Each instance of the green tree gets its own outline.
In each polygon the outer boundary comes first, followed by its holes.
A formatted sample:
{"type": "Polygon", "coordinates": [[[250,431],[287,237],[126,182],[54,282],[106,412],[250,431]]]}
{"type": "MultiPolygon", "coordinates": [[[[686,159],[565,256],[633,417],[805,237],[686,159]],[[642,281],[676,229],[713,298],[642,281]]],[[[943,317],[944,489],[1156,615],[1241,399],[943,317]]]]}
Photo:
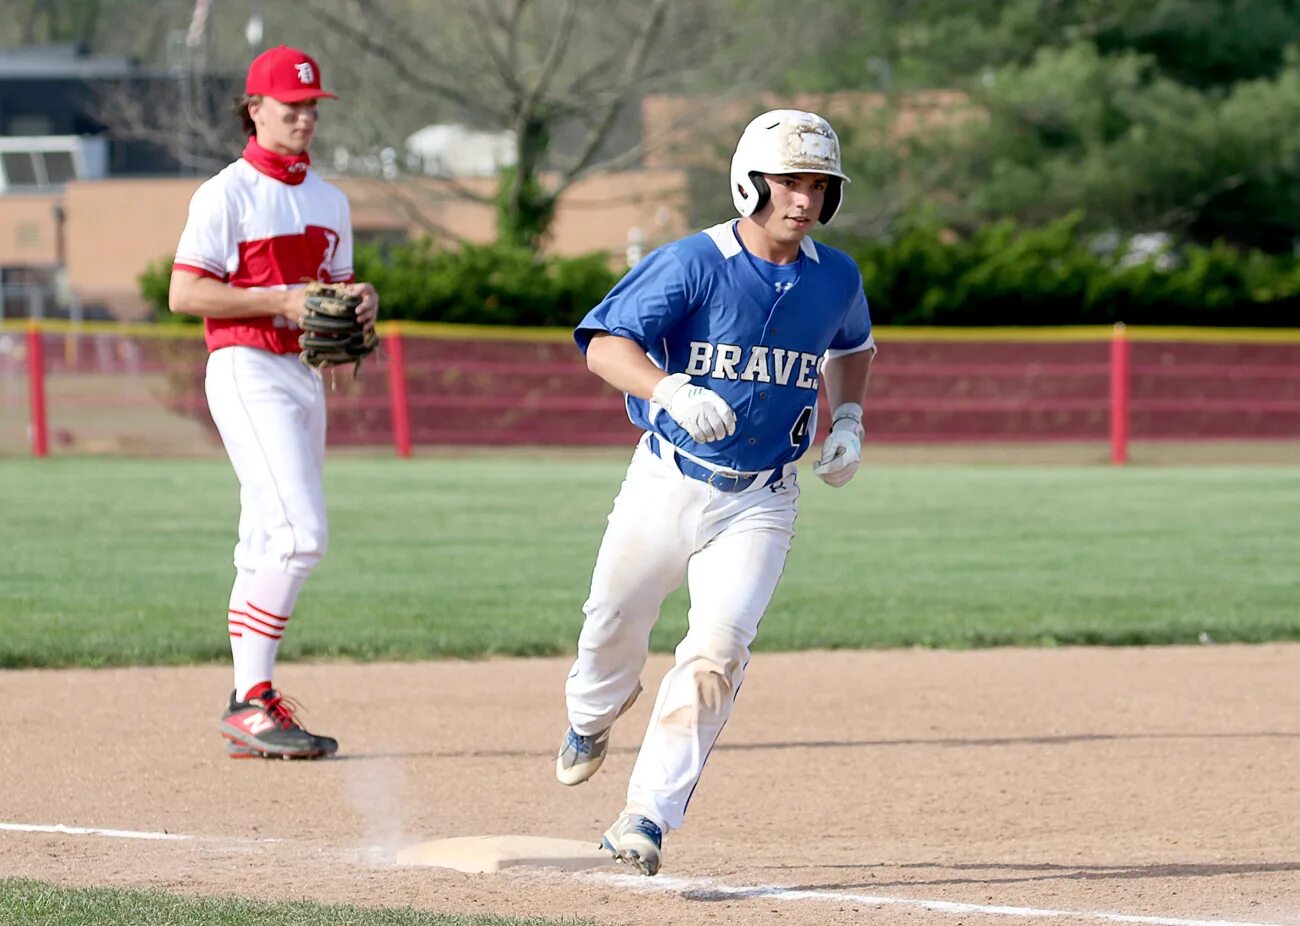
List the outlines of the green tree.
{"type": "Polygon", "coordinates": [[[559,198],[576,182],[593,173],[634,167],[645,154],[637,132],[627,132],[627,122],[636,123],[643,94],[682,85],[710,61],[715,49],[730,39],[718,20],[730,2],[681,0],[458,0],[395,3],[373,0],[308,0],[312,15],[329,28],[339,49],[330,58],[366,69],[368,80],[362,87],[374,115],[404,117],[411,111],[391,107],[393,95],[412,100],[428,121],[462,122],[480,129],[511,133],[514,167],[501,173],[496,195],[485,195],[455,183],[454,195],[496,207],[501,242],[536,250],[544,243],[559,198]]]}
{"type": "Polygon", "coordinates": [[[865,114],[852,126],[840,119],[852,185],[840,229],[854,233],[891,234],[895,223],[910,212],[930,210],[963,234],[1003,217],[1038,225],[1079,209],[1081,235],[1100,229],[1167,232],[1180,240],[1290,251],[1300,237],[1300,87],[1295,43],[1300,43],[1300,4],[1293,0],[1005,0],[999,3],[952,3],[946,0],[824,0],[817,15],[836,27],[823,33],[818,52],[781,72],[780,85],[788,89],[885,91],[890,108],[865,114]],[[970,108],[955,107],[949,126],[900,139],[871,125],[906,111],[910,94],[926,87],[965,91],[970,108]],[[864,203],[875,204],[868,216],[858,212],[864,203]]]}
{"type": "Polygon", "coordinates": [[[1205,89],[1276,76],[1285,65],[1286,47],[1300,39],[1300,5],[1293,0],[1156,0],[1152,2],[1115,4],[1115,13],[1095,31],[1095,43],[1103,55],[1131,51],[1150,56],[1162,74],[1179,83],[1205,89]]]}
{"type": "Polygon", "coordinates": [[[1288,251],[1300,235],[1300,53],[1289,52],[1278,75],[1240,82],[1225,90],[1204,91],[1173,81],[1159,72],[1151,58],[1131,52],[1106,58],[1091,43],[1079,42],[1065,48],[1042,50],[1028,66],[1009,65],[995,71],[973,96],[985,116],[914,142],[907,153],[916,175],[932,185],[925,190],[910,182],[910,204],[930,204],[956,229],[966,233],[987,222],[1007,217],[1037,225],[1077,209],[1084,213],[1084,230],[1111,228],[1168,232],[1178,238],[1208,244],[1218,240],[1274,251],[1288,251]]]}

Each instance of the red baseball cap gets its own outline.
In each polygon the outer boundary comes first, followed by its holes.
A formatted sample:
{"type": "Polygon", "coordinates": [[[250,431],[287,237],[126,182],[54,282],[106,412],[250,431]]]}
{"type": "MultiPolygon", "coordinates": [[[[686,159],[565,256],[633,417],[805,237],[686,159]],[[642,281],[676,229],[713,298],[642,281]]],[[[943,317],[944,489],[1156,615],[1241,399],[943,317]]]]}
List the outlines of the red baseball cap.
{"type": "Polygon", "coordinates": [[[315,60],[300,50],[281,45],[262,52],[250,65],[246,80],[245,93],[250,96],[268,96],[285,103],[292,103],[319,98],[337,98],[335,94],[322,90],[320,70],[315,60]]]}

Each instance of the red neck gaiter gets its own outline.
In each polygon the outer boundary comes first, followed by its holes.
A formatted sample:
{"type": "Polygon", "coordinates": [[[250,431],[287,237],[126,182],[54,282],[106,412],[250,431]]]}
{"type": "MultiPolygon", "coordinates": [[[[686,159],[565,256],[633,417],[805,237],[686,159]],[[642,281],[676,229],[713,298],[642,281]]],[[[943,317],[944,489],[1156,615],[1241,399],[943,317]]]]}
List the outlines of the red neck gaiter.
{"type": "Polygon", "coordinates": [[[256,137],[251,137],[241,156],[263,174],[290,185],[298,185],[306,179],[310,158],[306,151],[296,155],[281,155],[262,146],[257,142],[256,137]]]}

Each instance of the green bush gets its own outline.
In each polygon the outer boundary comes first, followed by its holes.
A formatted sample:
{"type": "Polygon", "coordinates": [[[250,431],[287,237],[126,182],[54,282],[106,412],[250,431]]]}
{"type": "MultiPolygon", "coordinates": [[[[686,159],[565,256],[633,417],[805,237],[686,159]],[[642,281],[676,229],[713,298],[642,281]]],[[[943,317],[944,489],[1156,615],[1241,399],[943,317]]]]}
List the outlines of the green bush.
{"type": "Polygon", "coordinates": [[[572,326],[602,299],[618,278],[601,255],[594,254],[576,258],[542,258],[525,248],[502,244],[480,245],[468,244],[455,249],[439,248],[427,240],[395,247],[364,246],[357,249],[354,262],[358,278],[372,282],[381,294],[384,318],[461,323],[531,326],[572,326]]]}
{"type": "MultiPolygon", "coordinates": [[[[382,318],[478,324],[532,326],[572,326],[603,298],[619,277],[599,253],[573,258],[540,258],[527,249],[505,245],[467,245],[454,249],[438,248],[427,240],[394,246],[365,245],[357,248],[354,258],[356,278],[374,283],[382,298],[382,318]]],[[[171,322],[194,321],[193,317],[171,314],[166,303],[172,258],[166,257],[150,263],[138,279],[142,296],[154,307],[155,320],[171,322]]]]}
{"type": "Polygon", "coordinates": [[[168,303],[168,294],[170,283],[170,275],[173,258],[170,254],[149,263],[144,271],[137,278],[142,296],[152,307],[152,316],[155,321],[171,324],[198,324],[202,320],[197,316],[179,314],[171,312],[168,303]]]}
{"type": "Polygon", "coordinates": [[[1294,259],[1217,245],[1210,247],[1189,246],[1140,256],[1135,250],[1136,239],[1115,237],[1103,251],[1097,240],[1079,233],[1079,216],[1070,216],[1044,226],[1023,229],[1008,221],[987,225],[968,238],[953,240],[933,222],[914,221],[890,241],[849,242],[844,245],[860,265],[875,324],[988,326],[1013,325],[1110,324],[1254,326],[1294,325],[1300,316],[1300,268],[1294,259]]]}
{"type": "MultiPolygon", "coordinates": [[[[1188,247],[1138,256],[1135,240],[1115,236],[1105,245],[1081,231],[1077,215],[1027,229],[1006,221],[984,226],[968,238],[955,239],[933,222],[914,220],[889,241],[840,241],[860,265],[875,324],[990,326],[1130,323],[1151,325],[1288,326],[1300,319],[1300,264],[1292,258],[1218,245],[1188,247]]],[[[387,247],[372,245],[358,247],[354,261],[358,278],[373,282],[381,294],[383,318],[489,325],[573,326],[618,280],[602,255],[567,258],[540,258],[527,249],[503,244],[441,248],[423,241],[387,247]]],[[[152,263],[140,278],[141,292],[155,307],[155,317],[169,322],[194,320],[167,310],[170,257],[152,263]]]]}

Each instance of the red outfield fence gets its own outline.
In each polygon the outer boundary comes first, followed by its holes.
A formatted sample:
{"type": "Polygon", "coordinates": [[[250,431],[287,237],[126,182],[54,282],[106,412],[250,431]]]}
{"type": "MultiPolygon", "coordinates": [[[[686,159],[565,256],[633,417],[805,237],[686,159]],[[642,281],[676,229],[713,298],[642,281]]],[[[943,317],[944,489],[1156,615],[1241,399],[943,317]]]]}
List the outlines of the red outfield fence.
{"type": "MultiPolygon", "coordinates": [[[[865,422],[872,442],[910,443],[1108,441],[1114,462],[1126,460],[1130,440],[1300,439],[1300,329],[1116,328],[881,328],[865,422]]],[[[330,444],[392,447],[402,457],[419,445],[628,445],[636,433],[622,412],[621,397],[587,371],[568,331],[389,322],[381,324],[382,348],[355,381],[347,368],[330,375],[330,444]]],[[[166,454],[208,452],[220,446],[203,398],[204,345],[192,326],[50,322],[0,323],[0,452],[84,452],[166,454]]]]}

